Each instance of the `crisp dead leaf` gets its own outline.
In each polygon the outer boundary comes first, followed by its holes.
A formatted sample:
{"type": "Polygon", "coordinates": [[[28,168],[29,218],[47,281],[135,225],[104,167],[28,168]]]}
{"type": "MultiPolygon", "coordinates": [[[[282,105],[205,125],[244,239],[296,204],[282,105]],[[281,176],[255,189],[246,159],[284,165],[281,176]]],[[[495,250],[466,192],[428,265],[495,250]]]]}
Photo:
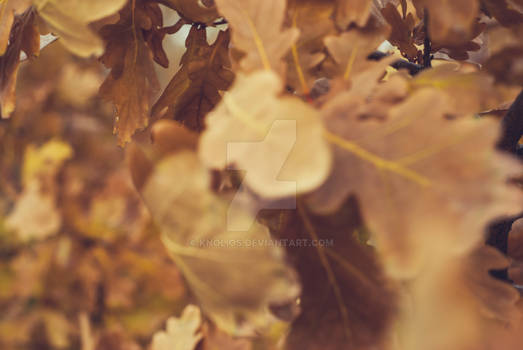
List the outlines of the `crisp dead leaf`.
{"type": "MultiPolygon", "coordinates": [[[[210,190],[210,177],[193,152],[187,151],[180,151],[158,162],[147,179],[141,192],[145,202],[162,233],[162,239],[170,254],[184,275],[189,286],[200,302],[205,313],[222,329],[232,334],[240,335],[252,334],[254,330],[263,330],[276,320],[269,312],[269,305],[293,302],[300,290],[294,271],[285,264],[282,249],[274,245],[261,243],[270,241],[270,236],[266,228],[257,223],[252,224],[249,231],[233,231],[229,229],[230,225],[234,226],[234,222],[252,222],[253,218],[247,212],[239,211],[230,216],[228,202],[215,196],[210,190]]],[[[144,161],[144,155],[135,149],[131,149],[131,164],[144,161]]]]}
{"type": "MultiPolygon", "coordinates": [[[[115,106],[116,117],[114,131],[118,136],[120,145],[127,143],[136,130],[142,129],[148,125],[149,110],[152,103],[152,97],[159,85],[154,71],[151,53],[144,40],[143,32],[151,28],[150,18],[147,3],[143,7],[127,8],[121,12],[119,23],[104,26],[101,30],[101,35],[107,43],[106,50],[101,60],[111,71],[100,88],[101,97],[113,102],[115,106]],[[143,23],[133,21],[133,11],[144,18],[143,23]]],[[[150,6],[158,6],[154,4],[150,6]]]]}
{"type": "Polygon", "coordinates": [[[335,166],[331,176],[322,187],[311,196],[309,203],[316,211],[325,212],[332,211],[351,193],[356,194],[361,202],[364,216],[376,240],[390,274],[397,276],[412,276],[427,262],[437,256],[437,250],[432,246],[451,246],[453,251],[464,251],[481,240],[483,228],[489,219],[512,213],[521,207],[522,194],[506,185],[507,176],[516,176],[521,170],[518,163],[496,152],[493,148],[499,133],[494,120],[469,118],[452,120],[444,117],[448,109],[444,94],[432,89],[424,89],[415,93],[404,102],[392,108],[388,117],[384,121],[371,117],[360,120],[354,110],[355,97],[349,92],[344,95],[339,95],[324,107],[324,115],[327,126],[326,138],[335,145],[335,166]]]}
{"type": "MultiPolygon", "coordinates": [[[[28,57],[33,57],[39,54],[39,35],[36,26],[34,13],[28,11],[21,15],[16,17],[12,26],[10,40],[9,44],[6,49],[4,54],[0,58],[0,118],[8,118],[15,109],[15,90],[18,70],[20,63],[20,52],[25,52],[28,57]]],[[[0,4],[0,12],[2,9],[2,4],[0,4]]]]}
{"type": "Polygon", "coordinates": [[[229,32],[220,32],[213,45],[207,45],[206,30],[192,27],[186,40],[187,51],[181,59],[181,69],[177,72],[152,109],[153,118],[166,117],[180,121],[192,129],[201,130],[203,126],[203,118],[220,100],[220,92],[226,90],[230,85],[234,77],[230,67],[228,46],[229,42],[229,32]]]}
{"type": "Polygon", "coordinates": [[[199,153],[202,160],[210,167],[222,169],[229,165],[246,171],[245,182],[258,194],[268,197],[278,197],[291,196],[312,190],[324,181],[330,170],[330,151],[322,136],[322,126],[316,110],[295,97],[278,97],[282,90],[282,83],[276,74],[270,71],[260,71],[247,75],[238,75],[232,89],[226,93],[218,106],[206,117],[207,128],[201,138],[199,153]]]}
{"type": "Polygon", "coordinates": [[[152,346],[152,350],[193,350],[202,338],[202,334],[199,329],[201,328],[202,321],[200,311],[198,307],[194,305],[188,305],[185,308],[180,318],[172,317],[167,320],[166,327],[166,331],[161,331],[157,332],[153,335],[152,346]]]}
{"type": "Polygon", "coordinates": [[[90,23],[116,13],[128,1],[124,0],[92,0],[88,1],[66,0],[33,0],[34,5],[39,14],[47,23],[55,34],[60,37],[60,41],[64,44],[67,49],[77,55],[85,57],[92,55],[100,56],[103,52],[103,44],[101,40],[88,26],[90,23]]]}
{"type": "Polygon", "coordinates": [[[283,72],[282,59],[298,36],[299,32],[296,28],[282,30],[285,13],[286,2],[279,0],[269,0],[265,1],[249,0],[242,1],[230,0],[215,0],[218,10],[227,20],[232,32],[232,45],[245,54],[240,63],[241,68],[246,71],[252,71],[256,69],[274,70],[278,72],[283,72]]]}
{"type": "Polygon", "coordinates": [[[415,38],[413,32],[414,28],[419,22],[413,14],[409,12],[409,13],[402,17],[395,6],[389,2],[381,11],[381,14],[390,26],[391,30],[388,40],[394,45],[397,46],[401,53],[410,60],[413,61],[417,59],[418,55],[418,50],[415,45],[415,38]]]}

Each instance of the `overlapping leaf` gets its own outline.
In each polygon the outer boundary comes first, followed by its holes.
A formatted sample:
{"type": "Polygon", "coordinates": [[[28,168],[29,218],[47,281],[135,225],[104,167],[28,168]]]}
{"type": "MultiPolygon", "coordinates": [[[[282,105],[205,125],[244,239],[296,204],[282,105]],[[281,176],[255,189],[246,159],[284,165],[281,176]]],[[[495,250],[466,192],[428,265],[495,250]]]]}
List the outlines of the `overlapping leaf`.
{"type": "Polygon", "coordinates": [[[345,202],[340,210],[330,216],[319,216],[310,214],[300,202],[298,210],[285,211],[266,216],[271,232],[280,238],[288,240],[287,252],[291,260],[295,265],[303,285],[303,292],[300,299],[301,313],[292,324],[287,340],[286,348],[290,350],[299,349],[356,349],[379,348],[385,345],[391,321],[396,311],[396,295],[393,286],[384,275],[377,256],[371,247],[356,240],[356,233],[363,229],[363,224],[357,204],[353,196],[345,202]]]}
{"type": "Polygon", "coordinates": [[[15,90],[18,70],[20,63],[20,52],[25,52],[28,57],[33,57],[39,54],[39,35],[36,28],[35,18],[34,14],[29,10],[22,15],[16,18],[11,31],[10,42],[4,54],[0,58],[0,118],[8,118],[15,109],[15,90]]]}
{"type": "Polygon", "coordinates": [[[328,35],[332,35],[336,33],[335,26],[331,18],[334,12],[334,1],[321,1],[312,0],[308,1],[289,1],[288,10],[291,26],[299,29],[300,35],[298,39],[291,47],[291,52],[287,55],[286,59],[288,67],[287,72],[287,84],[301,92],[307,94],[312,86],[313,81],[321,77],[321,73],[315,69],[325,57],[324,50],[325,45],[323,39],[328,35]]]}
{"type": "Polygon", "coordinates": [[[273,197],[291,196],[312,190],[321,184],[329,173],[331,161],[329,148],[322,136],[322,126],[317,111],[296,97],[279,97],[282,91],[282,83],[276,74],[270,71],[260,71],[247,75],[238,75],[232,89],[226,93],[221,102],[207,117],[207,128],[201,138],[199,153],[202,160],[210,167],[222,169],[229,165],[247,171],[245,179],[246,184],[262,196],[273,197]]]}
{"type": "MultiPolygon", "coordinates": [[[[299,291],[299,285],[293,271],[284,263],[282,248],[259,242],[266,242],[271,239],[266,228],[255,222],[249,231],[230,231],[228,219],[228,202],[217,197],[209,190],[210,180],[208,172],[204,169],[193,152],[186,150],[181,150],[164,158],[157,163],[150,174],[138,174],[135,178],[147,206],[162,232],[162,239],[174,260],[183,273],[191,289],[201,303],[203,309],[219,327],[233,334],[250,334],[255,330],[264,330],[275,318],[270,315],[268,307],[273,304],[293,303],[299,291]],[[173,176],[178,179],[172,183],[173,176]]],[[[133,169],[143,169],[144,155],[135,150],[132,154],[131,165],[133,169]]],[[[232,220],[252,220],[247,212],[238,212],[232,220]]]]}
{"type": "Polygon", "coordinates": [[[90,23],[113,14],[123,7],[127,0],[92,0],[88,1],[66,0],[33,0],[34,5],[39,14],[47,23],[53,32],[58,35],[68,50],[79,56],[101,55],[103,52],[103,44],[101,40],[88,26],[90,23]]]}
{"type": "Polygon", "coordinates": [[[454,120],[444,118],[448,110],[446,99],[441,93],[431,89],[424,89],[415,93],[392,110],[385,120],[370,117],[363,119],[357,117],[357,91],[341,94],[327,104],[323,111],[328,130],[325,137],[335,145],[335,168],[329,179],[310,199],[310,204],[315,210],[323,212],[334,210],[351,193],[356,194],[361,202],[364,216],[377,241],[390,273],[399,276],[414,274],[437,253],[433,247],[442,242],[456,252],[463,251],[480,240],[483,227],[489,219],[516,211],[521,206],[522,196],[518,191],[506,185],[507,177],[521,171],[518,163],[495,152],[494,145],[498,136],[498,130],[493,120],[486,119],[480,120],[470,118],[454,120]]]}
{"type": "Polygon", "coordinates": [[[182,58],[181,63],[182,67],[175,75],[152,109],[153,118],[166,117],[180,121],[192,129],[201,130],[203,126],[203,118],[220,101],[220,91],[226,90],[230,85],[234,77],[230,67],[228,46],[229,42],[229,32],[221,32],[212,46],[207,43],[206,30],[192,27],[186,40],[187,51],[182,58]]]}
{"type": "MultiPolygon", "coordinates": [[[[107,43],[105,53],[100,59],[111,71],[100,88],[100,93],[102,97],[110,101],[115,105],[116,115],[114,130],[118,135],[118,142],[122,145],[129,141],[135,131],[145,127],[148,123],[149,112],[153,95],[159,86],[154,70],[151,52],[145,43],[143,32],[152,28],[152,22],[149,16],[148,3],[142,6],[133,8],[127,8],[121,11],[119,23],[104,26],[101,30],[101,35],[107,43]],[[135,16],[144,19],[139,22],[134,20],[135,16]]],[[[158,6],[154,4],[150,6],[158,6]]]]}
{"type": "Polygon", "coordinates": [[[15,15],[19,15],[23,13],[31,4],[31,0],[16,0],[8,1],[4,0],[0,2],[0,56],[4,55],[7,48],[11,31],[12,26],[14,21],[15,15]]]}
{"type": "Polygon", "coordinates": [[[232,32],[232,43],[236,49],[242,51],[245,55],[240,62],[241,70],[250,71],[257,69],[272,69],[280,73],[283,69],[282,59],[298,36],[297,28],[282,29],[285,13],[286,2],[279,0],[269,0],[265,1],[249,0],[242,1],[230,0],[217,0],[216,4],[220,13],[227,19],[232,32]]]}

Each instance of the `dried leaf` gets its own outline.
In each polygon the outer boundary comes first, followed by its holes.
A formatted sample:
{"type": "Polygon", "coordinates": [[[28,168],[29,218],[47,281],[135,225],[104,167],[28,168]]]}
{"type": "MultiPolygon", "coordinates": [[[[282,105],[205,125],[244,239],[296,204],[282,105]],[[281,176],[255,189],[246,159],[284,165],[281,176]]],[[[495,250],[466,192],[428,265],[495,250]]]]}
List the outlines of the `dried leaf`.
{"type": "Polygon", "coordinates": [[[218,10],[227,20],[232,32],[232,44],[237,49],[242,51],[245,55],[241,60],[240,66],[243,70],[248,72],[258,69],[274,70],[281,73],[283,70],[282,59],[298,36],[298,30],[294,28],[282,30],[285,13],[286,1],[276,0],[259,1],[255,0],[238,1],[234,0],[215,0],[218,10]]]}
{"type": "Polygon", "coordinates": [[[357,242],[353,237],[354,233],[362,229],[362,221],[355,198],[349,198],[340,210],[328,216],[318,216],[308,212],[302,204],[298,204],[298,210],[280,212],[275,225],[270,225],[272,234],[285,241],[289,257],[296,267],[303,285],[303,291],[300,301],[301,313],[291,326],[290,332],[286,340],[286,349],[365,349],[380,348],[385,345],[389,328],[396,311],[396,297],[394,289],[384,275],[377,256],[371,247],[357,242]]]}
{"type": "Polygon", "coordinates": [[[335,21],[338,27],[343,30],[347,28],[349,24],[354,23],[360,27],[364,27],[371,13],[372,0],[337,0],[337,4],[335,16],[335,21]]]}
{"type": "Polygon", "coordinates": [[[449,0],[436,1],[422,0],[412,0],[417,9],[427,9],[429,16],[428,29],[430,38],[438,45],[452,45],[456,46],[470,40],[470,36],[474,28],[479,11],[479,0],[461,0],[457,1],[449,0]]]}
{"type": "Polygon", "coordinates": [[[199,153],[205,164],[211,167],[221,169],[233,164],[239,169],[246,170],[245,183],[258,194],[268,197],[278,197],[291,196],[312,190],[324,181],[330,170],[330,152],[321,135],[322,127],[316,111],[296,97],[278,97],[282,90],[282,83],[276,74],[270,71],[259,71],[248,75],[238,75],[232,89],[226,93],[218,106],[207,116],[207,128],[201,138],[199,153]]]}
{"type": "MultiPolygon", "coordinates": [[[[8,118],[15,109],[15,90],[18,70],[20,63],[20,52],[25,52],[28,57],[33,57],[39,55],[39,35],[36,27],[34,14],[30,10],[22,15],[16,17],[11,30],[10,42],[2,57],[0,55],[0,118],[8,118]]],[[[0,11],[3,9],[0,6],[0,11]]]]}
{"type": "Polygon", "coordinates": [[[12,0],[8,1],[4,0],[0,2],[0,56],[4,55],[6,51],[8,44],[12,27],[14,21],[15,15],[19,15],[23,13],[31,4],[31,0],[12,0]]]}
{"type": "Polygon", "coordinates": [[[300,35],[297,41],[292,44],[290,53],[285,57],[288,65],[287,74],[287,84],[297,90],[301,90],[304,94],[308,94],[313,85],[313,81],[322,77],[321,72],[316,68],[325,57],[324,50],[325,46],[324,41],[325,36],[335,34],[336,30],[335,26],[331,18],[334,11],[334,1],[306,1],[298,0],[289,2],[288,17],[291,18],[292,27],[299,29],[300,35]]]}
{"type": "Polygon", "coordinates": [[[519,164],[497,153],[493,148],[499,133],[492,119],[448,119],[443,116],[448,110],[445,98],[441,93],[431,89],[424,89],[414,93],[404,102],[392,108],[387,119],[381,120],[372,117],[361,120],[354,111],[354,106],[357,102],[350,92],[338,96],[325,106],[323,111],[328,130],[325,137],[335,145],[335,167],[331,176],[322,187],[311,196],[309,204],[317,211],[325,212],[335,210],[349,194],[356,194],[361,202],[364,216],[382,254],[390,274],[394,276],[412,276],[426,263],[438,255],[436,246],[450,247],[457,252],[465,250],[480,241],[483,228],[487,221],[498,216],[507,215],[521,207],[521,195],[505,184],[508,176],[518,174],[521,169],[519,164]]]}
{"type": "Polygon", "coordinates": [[[392,4],[390,3],[380,11],[381,13],[391,28],[390,35],[388,39],[393,45],[397,46],[401,53],[411,61],[417,60],[418,50],[415,45],[415,40],[413,32],[417,23],[413,13],[408,13],[408,15],[401,17],[397,8],[392,4]]]}
{"type": "MultiPolygon", "coordinates": [[[[162,232],[162,239],[172,257],[184,275],[190,287],[200,302],[204,311],[222,329],[232,334],[251,334],[255,330],[264,330],[275,318],[269,314],[268,307],[274,303],[280,304],[293,301],[299,291],[299,287],[294,272],[284,263],[283,253],[279,247],[257,242],[268,242],[270,238],[266,228],[254,222],[249,231],[229,231],[230,221],[252,222],[252,218],[248,213],[240,212],[228,217],[228,203],[212,194],[209,189],[210,181],[208,173],[200,164],[195,154],[189,151],[180,151],[158,162],[147,180],[141,192],[145,202],[162,232]],[[177,181],[172,182],[173,176],[177,177],[177,181]]],[[[132,149],[131,163],[142,162],[144,155],[132,149]]]]}
{"type": "Polygon", "coordinates": [[[418,74],[411,82],[411,87],[415,89],[422,89],[428,87],[433,87],[445,93],[450,103],[448,113],[455,115],[468,115],[493,108],[503,102],[491,77],[484,73],[479,71],[473,72],[461,72],[459,66],[452,63],[438,65],[434,68],[425,70],[418,74]]]}
{"type": "MultiPolygon", "coordinates": [[[[376,50],[378,46],[385,38],[386,34],[382,32],[374,31],[353,30],[345,32],[338,36],[330,36],[325,38],[325,44],[329,52],[337,63],[337,74],[346,81],[352,79],[352,76],[364,70],[369,67],[376,65],[376,62],[366,60],[367,56],[372,52],[376,50]]],[[[381,65],[384,61],[388,66],[388,60],[382,60],[381,65]]]]}
{"type": "Polygon", "coordinates": [[[162,4],[174,10],[184,19],[191,22],[203,23],[209,25],[213,23],[218,17],[218,14],[216,10],[215,6],[202,6],[198,0],[159,0],[162,4]]]}
{"type": "Polygon", "coordinates": [[[202,334],[199,330],[202,322],[200,311],[198,307],[193,305],[187,305],[184,310],[180,318],[172,317],[167,320],[166,331],[161,331],[154,333],[152,341],[152,350],[193,350],[202,338],[202,334]]]}
{"type": "Polygon", "coordinates": [[[148,125],[149,110],[152,102],[152,97],[158,86],[150,51],[144,40],[143,31],[150,29],[145,20],[143,24],[133,21],[132,11],[138,17],[149,18],[149,13],[146,5],[132,9],[128,8],[121,12],[119,23],[104,26],[101,30],[101,35],[107,43],[106,50],[101,60],[107,68],[112,70],[100,88],[100,93],[102,97],[113,102],[116,110],[116,116],[114,132],[118,134],[119,144],[123,145],[129,141],[136,130],[142,129],[148,125]]]}
{"type": "Polygon", "coordinates": [[[70,158],[72,154],[72,149],[68,144],[58,141],[50,141],[37,149],[31,146],[27,148],[24,161],[23,175],[24,189],[13,210],[7,218],[6,222],[7,228],[16,231],[21,241],[29,241],[35,239],[42,239],[57,232],[61,224],[61,217],[56,206],[55,179],[57,173],[64,161],[70,158]]]}
{"type": "Polygon", "coordinates": [[[187,51],[181,59],[181,69],[177,72],[152,109],[152,114],[155,119],[163,116],[180,121],[192,129],[201,130],[203,126],[202,120],[207,114],[220,100],[220,92],[227,89],[232,82],[234,75],[230,70],[229,54],[228,50],[229,38],[228,32],[220,32],[213,45],[208,45],[206,37],[206,30],[192,27],[186,40],[187,51]]]}
{"type": "Polygon", "coordinates": [[[88,27],[90,23],[116,13],[126,2],[126,0],[92,0],[88,1],[66,0],[32,0],[38,13],[47,23],[55,34],[60,37],[66,48],[75,54],[84,57],[93,55],[100,56],[103,52],[103,44],[99,37],[88,27]]]}

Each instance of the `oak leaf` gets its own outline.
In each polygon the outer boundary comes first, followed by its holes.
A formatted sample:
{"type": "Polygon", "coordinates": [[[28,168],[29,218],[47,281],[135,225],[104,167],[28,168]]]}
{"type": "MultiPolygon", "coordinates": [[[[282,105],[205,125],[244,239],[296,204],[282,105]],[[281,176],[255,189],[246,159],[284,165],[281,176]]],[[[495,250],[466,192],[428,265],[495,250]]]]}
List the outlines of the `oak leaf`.
{"type": "Polygon", "coordinates": [[[200,1],[196,0],[157,0],[162,4],[176,11],[180,16],[183,19],[193,22],[201,23],[209,25],[213,23],[219,16],[215,6],[204,6],[200,1]]]}
{"type": "Polygon", "coordinates": [[[166,117],[180,121],[192,129],[201,130],[203,126],[203,118],[220,100],[220,91],[227,90],[235,76],[230,69],[228,45],[229,41],[229,32],[220,32],[215,42],[211,45],[207,44],[206,30],[192,26],[186,41],[187,51],[181,59],[181,68],[172,79],[152,109],[152,118],[166,117]]]}
{"type": "Polygon", "coordinates": [[[202,338],[202,334],[199,330],[201,327],[202,320],[199,308],[194,305],[187,305],[183,311],[182,315],[178,318],[174,317],[169,318],[166,323],[166,330],[157,332],[153,335],[152,344],[152,350],[193,350],[202,338]]]}
{"type": "Polygon", "coordinates": [[[6,219],[6,225],[8,229],[13,230],[17,233],[21,241],[29,241],[35,239],[42,239],[57,232],[61,224],[61,216],[56,204],[56,190],[55,177],[62,164],[72,156],[72,149],[68,144],[58,141],[50,141],[37,149],[33,146],[28,147],[25,154],[23,170],[23,191],[13,210],[6,219]]]}
{"type": "Polygon", "coordinates": [[[282,83],[277,75],[271,71],[260,71],[247,75],[239,74],[231,90],[226,93],[218,106],[207,116],[206,123],[207,128],[202,135],[200,142],[199,155],[208,167],[222,169],[231,164],[246,171],[245,183],[260,195],[268,197],[280,197],[291,196],[312,190],[324,181],[330,170],[330,151],[322,136],[322,126],[317,111],[296,97],[279,97],[282,91],[282,83]]]}
{"type": "Polygon", "coordinates": [[[424,263],[431,260],[438,252],[432,247],[444,242],[455,251],[464,251],[481,240],[483,228],[489,219],[509,214],[521,206],[521,195],[505,183],[507,177],[517,175],[521,169],[518,163],[496,152],[494,146],[499,133],[493,120],[468,118],[450,119],[444,117],[449,108],[444,94],[432,89],[423,89],[416,92],[402,103],[392,108],[385,120],[371,117],[360,119],[354,109],[356,92],[339,95],[324,106],[323,113],[327,127],[326,138],[336,146],[334,171],[322,187],[311,195],[309,203],[317,212],[328,212],[336,209],[349,194],[355,194],[361,202],[363,214],[381,252],[390,274],[396,276],[413,276],[424,263]]]}
{"type": "Polygon", "coordinates": [[[20,56],[21,52],[25,52],[28,57],[33,57],[39,55],[39,48],[40,38],[36,26],[34,13],[29,10],[21,15],[16,17],[12,26],[10,36],[10,42],[6,49],[4,54],[0,58],[0,118],[8,118],[15,109],[15,92],[18,69],[20,64],[20,56]]]}
{"type": "Polygon", "coordinates": [[[218,10],[228,21],[232,34],[232,45],[246,55],[240,61],[241,69],[248,72],[258,69],[274,70],[281,73],[284,69],[282,59],[298,36],[299,32],[296,28],[282,29],[285,15],[285,1],[277,0],[258,1],[254,0],[237,1],[233,0],[215,0],[218,10]]]}
{"type": "MultiPolygon", "coordinates": [[[[267,242],[271,239],[266,228],[255,222],[249,231],[230,231],[228,219],[228,202],[215,196],[210,190],[210,177],[193,152],[185,150],[181,150],[161,159],[154,167],[144,183],[141,192],[145,202],[162,233],[162,240],[173,259],[184,275],[189,286],[198,299],[205,313],[222,329],[232,334],[238,335],[252,334],[256,330],[264,330],[276,319],[270,313],[268,307],[273,304],[292,303],[300,290],[294,271],[284,261],[283,251],[277,246],[257,242],[267,242]]],[[[137,165],[147,161],[144,155],[135,148],[131,148],[131,168],[136,169],[137,165]]],[[[252,218],[248,212],[237,212],[233,220],[245,220],[251,222],[252,218]]]]}
{"type": "Polygon", "coordinates": [[[363,222],[355,197],[350,197],[337,212],[326,216],[315,215],[309,212],[302,203],[298,203],[298,210],[276,211],[262,215],[274,235],[287,241],[287,254],[298,272],[303,286],[303,291],[300,300],[301,313],[293,322],[286,340],[286,349],[364,349],[379,348],[386,343],[387,335],[396,311],[396,293],[392,284],[385,276],[377,254],[372,247],[355,239],[356,233],[363,229],[363,222]]]}
{"type": "Polygon", "coordinates": [[[119,145],[123,145],[129,141],[136,130],[142,129],[148,125],[149,112],[154,92],[158,89],[158,83],[155,73],[151,53],[144,40],[143,32],[151,28],[152,24],[146,20],[149,19],[146,4],[142,8],[137,5],[135,9],[125,8],[120,15],[120,19],[118,23],[104,26],[101,30],[101,35],[107,43],[104,55],[100,58],[106,67],[112,70],[100,88],[100,93],[103,98],[113,102],[116,114],[114,132],[118,134],[119,145]],[[136,17],[144,18],[142,23],[133,20],[133,10],[136,17]]]}
{"type": "Polygon", "coordinates": [[[360,27],[366,26],[365,25],[370,16],[371,12],[372,4],[372,0],[337,0],[336,3],[337,3],[335,15],[335,21],[337,25],[341,30],[345,30],[349,24],[354,23],[360,27]]]}
{"type": "Polygon", "coordinates": [[[34,5],[39,15],[44,19],[51,29],[60,39],[68,50],[79,56],[85,57],[93,55],[100,56],[103,52],[103,44],[101,40],[89,27],[89,23],[93,22],[113,14],[123,7],[127,0],[92,0],[88,1],[66,0],[33,0],[34,5]]]}
{"type": "Polygon", "coordinates": [[[297,90],[301,90],[302,93],[308,94],[312,86],[313,81],[322,77],[321,69],[317,66],[326,58],[324,51],[325,47],[323,39],[328,35],[332,35],[336,33],[336,28],[331,18],[334,12],[334,1],[314,1],[316,0],[304,1],[289,1],[288,8],[288,15],[292,27],[299,29],[300,35],[297,41],[291,45],[291,52],[287,54],[286,59],[288,67],[287,72],[287,84],[297,90]]]}
{"type": "Polygon", "coordinates": [[[10,0],[8,1],[4,0],[0,2],[0,56],[4,55],[7,48],[10,36],[12,26],[16,15],[21,15],[31,4],[31,0],[10,0]]]}
{"type": "MultiPolygon", "coordinates": [[[[474,29],[477,20],[476,19],[479,13],[480,6],[478,0],[461,0],[457,1],[449,0],[436,1],[424,0],[412,0],[418,11],[423,13],[422,9],[426,8],[429,16],[428,25],[428,35],[437,45],[448,45],[457,46],[471,40],[470,36],[474,29]]],[[[417,17],[422,17],[419,12],[417,17]]]]}

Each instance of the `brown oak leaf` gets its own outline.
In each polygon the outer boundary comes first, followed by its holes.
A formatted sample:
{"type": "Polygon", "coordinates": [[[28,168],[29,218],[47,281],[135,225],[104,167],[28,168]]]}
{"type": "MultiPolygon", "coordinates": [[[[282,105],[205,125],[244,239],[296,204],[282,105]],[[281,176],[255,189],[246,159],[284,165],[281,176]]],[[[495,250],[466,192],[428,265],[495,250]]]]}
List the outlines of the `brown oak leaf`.
{"type": "MultiPolygon", "coordinates": [[[[148,125],[149,112],[154,92],[159,88],[153,65],[152,55],[144,39],[143,31],[151,30],[152,26],[147,3],[138,3],[134,9],[127,7],[121,12],[119,23],[103,26],[100,33],[106,42],[106,51],[100,59],[106,67],[112,70],[100,88],[100,93],[103,98],[113,102],[116,114],[114,131],[118,136],[119,145],[123,145],[129,141],[136,130],[142,129],[148,125]],[[142,18],[142,21],[133,21],[133,18],[142,18]]],[[[154,4],[149,6],[158,6],[154,4]]]]}
{"type": "Polygon", "coordinates": [[[280,97],[283,87],[280,78],[272,71],[259,71],[246,75],[239,74],[232,88],[226,93],[218,106],[207,116],[206,123],[207,127],[200,140],[199,155],[208,167],[222,169],[229,165],[246,171],[245,183],[257,193],[270,198],[290,196],[309,191],[320,185],[326,178],[330,170],[330,151],[327,144],[322,137],[322,125],[316,110],[295,96],[280,97]]]}
{"type": "Polygon", "coordinates": [[[335,165],[330,177],[321,188],[311,195],[309,203],[317,212],[329,212],[338,207],[349,194],[355,194],[360,201],[365,219],[377,243],[390,274],[396,276],[412,276],[428,261],[438,255],[436,247],[452,246],[454,251],[464,251],[481,240],[483,229],[488,221],[498,216],[509,215],[522,206],[522,195],[506,184],[507,177],[516,175],[522,170],[518,163],[495,151],[494,146],[499,134],[495,121],[487,118],[478,120],[471,117],[454,119],[444,118],[449,109],[446,97],[436,90],[427,88],[416,92],[403,102],[391,108],[386,119],[379,119],[371,116],[359,119],[356,107],[359,103],[357,91],[338,95],[323,107],[323,114],[328,131],[325,136],[335,147],[335,165]]]}
{"type": "Polygon", "coordinates": [[[284,71],[282,59],[298,36],[299,32],[296,28],[282,29],[285,15],[286,2],[279,0],[268,0],[264,1],[250,0],[241,1],[231,0],[215,0],[218,10],[227,20],[231,29],[233,47],[241,51],[246,55],[240,60],[240,66],[243,70],[248,72],[258,69],[274,70],[280,73],[284,71]]]}
{"type": "Polygon", "coordinates": [[[220,100],[220,92],[226,90],[232,82],[234,75],[230,68],[228,45],[229,41],[229,32],[220,32],[215,42],[211,45],[207,44],[206,30],[192,26],[186,41],[187,51],[182,58],[180,68],[153,107],[152,112],[153,118],[167,117],[181,122],[192,129],[199,130],[203,129],[203,119],[206,115],[220,100]]]}

